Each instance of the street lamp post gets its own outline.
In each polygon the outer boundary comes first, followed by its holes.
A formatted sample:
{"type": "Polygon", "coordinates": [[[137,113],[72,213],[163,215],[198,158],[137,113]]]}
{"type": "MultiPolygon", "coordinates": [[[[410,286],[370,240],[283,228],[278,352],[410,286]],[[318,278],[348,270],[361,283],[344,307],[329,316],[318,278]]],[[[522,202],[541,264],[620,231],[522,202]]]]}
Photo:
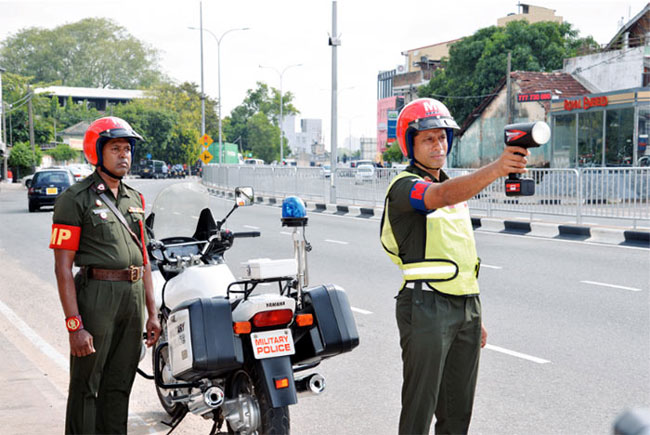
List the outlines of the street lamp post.
{"type": "Polygon", "coordinates": [[[217,43],[218,61],[218,125],[219,133],[218,132],[219,153],[218,160],[220,164],[222,161],[222,148],[223,144],[222,133],[222,121],[221,110],[222,106],[221,89],[221,76],[220,45],[225,35],[231,32],[239,30],[243,31],[249,29],[248,27],[242,28],[236,28],[230,29],[223,33],[218,38],[211,30],[203,28],[189,27],[189,29],[196,30],[204,31],[208,33],[215,39],[217,43]]]}
{"type": "Polygon", "coordinates": [[[285,72],[289,69],[293,67],[298,67],[303,65],[301,64],[294,64],[286,67],[281,72],[274,67],[259,65],[260,68],[266,68],[274,70],[279,76],[280,80],[280,119],[279,123],[280,129],[280,150],[281,152],[280,163],[281,165],[284,159],[283,152],[283,76],[285,72]]]}

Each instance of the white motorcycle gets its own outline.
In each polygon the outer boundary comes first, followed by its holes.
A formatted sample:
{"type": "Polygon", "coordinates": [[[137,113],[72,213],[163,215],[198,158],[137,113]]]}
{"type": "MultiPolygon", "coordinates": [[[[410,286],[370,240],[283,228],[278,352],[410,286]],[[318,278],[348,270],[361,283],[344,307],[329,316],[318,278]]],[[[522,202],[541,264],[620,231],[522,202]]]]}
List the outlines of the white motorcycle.
{"type": "Polygon", "coordinates": [[[188,412],[214,421],[211,433],[220,433],[225,423],[228,433],[245,434],[287,434],[290,430],[289,405],[296,404],[299,395],[318,395],[325,389],[325,379],[317,373],[299,374],[315,367],[324,359],[350,351],[359,345],[359,337],[346,292],[333,284],[308,288],[307,253],[310,249],[304,233],[307,222],[302,201],[292,196],[283,203],[283,225],[293,228],[294,258],[278,260],[259,259],[246,262],[241,280],[236,278],[224,260],[224,254],[237,238],[261,236],[259,232],[230,232],[223,227],[226,220],[238,207],[254,204],[253,188],[245,187],[235,189],[235,205],[222,220],[215,222],[209,207],[209,195],[206,188],[196,183],[180,183],[166,188],[158,196],[146,221],[150,237],[149,254],[152,265],[156,301],[162,328],[161,337],[153,353],[153,368],[157,394],[164,409],[172,418],[167,424],[174,430],[188,412]],[[256,291],[263,282],[278,286],[274,293],[256,291]]]}

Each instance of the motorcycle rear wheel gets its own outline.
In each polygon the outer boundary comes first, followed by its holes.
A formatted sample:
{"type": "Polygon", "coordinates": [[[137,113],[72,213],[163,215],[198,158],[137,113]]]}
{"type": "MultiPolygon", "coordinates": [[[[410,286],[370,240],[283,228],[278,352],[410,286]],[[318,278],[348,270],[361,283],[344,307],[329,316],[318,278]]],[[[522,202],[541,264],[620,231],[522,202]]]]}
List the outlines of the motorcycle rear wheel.
{"type": "MultiPolygon", "coordinates": [[[[256,434],[262,434],[277,435],[290,433],[290,418],[288,406],[277,408],[273,408],[271,404],[271,400],[263,384],[263,379],[258,375],[254,364],[247,364],[244,369],[237,372],[232,378],[231,385],[230,397],[236,397],[240,394],[249,395],[253,397],[257,400],[260,412],[261,427],[258,427],[256,434]]],[[[233,431],[228,424],[228,434],[235,434],[240,433],[233,431]]]]}
{"type": "MultiPolygon", "coordinates": [[[[185,412],[185,405],[178,402],[175,403],[171,401],[172,390],[159,388],[156,384],[155,388],[158,398],[165,411],[172,417],[178,417],[181,413],[185,412]]],[[[159,354],[159,368],[162,372],[168,363],[168,351],[169,347],[167,345],[159,354]]],[[[155,352],[152,352],[152,366],[155,371],[155,352]]]]}

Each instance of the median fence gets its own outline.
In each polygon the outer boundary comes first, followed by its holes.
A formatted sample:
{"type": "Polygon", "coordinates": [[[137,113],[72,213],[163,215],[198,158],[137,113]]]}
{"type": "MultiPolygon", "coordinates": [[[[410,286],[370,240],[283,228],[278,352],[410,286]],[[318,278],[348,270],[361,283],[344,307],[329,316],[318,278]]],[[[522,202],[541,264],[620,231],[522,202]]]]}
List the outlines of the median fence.
{"type": "MultiPolygon", "coordinates": [[[[535,180],[535,195],[528,197],[505,197],[504,179],[499,179],[469,201],[470,209],[482,211],[488,217],[498,216],[504,212],[529,213],[532,221],[534,215],[557,215],[574,217],[577,224],[581,224],[586,216],[630,221],[635,228],[638,221],[650,219],[650,168],[631,168],[530,169],[526,176],[535,180]]],[[[305,200],[328,203],[330,198],[331,176],[319,168],[227,165],[211,165],[204,166],[202,182],[211,187],[229,189],[239,186],[253,186],[257,195],[277,197],[296,195],[305,200]]],[[[383,207],[385,192],[392,178],[399,173],[399,169],[375,169],[371,176],[359,174],[355,168],[337,168],[334,177],[337,204],[379,208],[383,207]]],[[[454,169],[445,170],[452,178],[470,173],[475,169],[454,169]]]]}

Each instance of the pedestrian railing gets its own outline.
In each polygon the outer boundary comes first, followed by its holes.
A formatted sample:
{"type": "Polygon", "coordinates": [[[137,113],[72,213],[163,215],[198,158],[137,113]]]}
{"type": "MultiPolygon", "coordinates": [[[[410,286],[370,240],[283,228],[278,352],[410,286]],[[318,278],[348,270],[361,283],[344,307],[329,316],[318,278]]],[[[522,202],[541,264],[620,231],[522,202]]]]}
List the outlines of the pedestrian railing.
{"type": "MultiPolygon", "coordinates": [[[[597,217],[630,220],[635,228],[638,220],[650,220],[650,167],[630,168],[530,169],[526,177],[535,180],[535,195],[527,197],[506,197],[504,189],[504,179],[497,180],[469,201],[470,209],[481,211],[488,217],[496,216],[502,212],[529,213],[532,221],[533,215],[557,215],[573,217],[579,225],[585,217],[597,217]]],[[[329,203],[332,178],[320,168],[225,165],[206,165],[203,171],[203,182],[211,187],[228,188],[245,185],[254,187],[257,194],[278,197],[296,195],[306,200],[329,203]]],[[[359,177],[355,168],[337,168],[334,175],[337,203],[370,207],[382,207],[387,187],[392,179],[401,170],[376,168],[372,177],[359,177]]],[[[476,169],[454,169],[445,170],[452,178],[471,173],[476,169]]]]}

